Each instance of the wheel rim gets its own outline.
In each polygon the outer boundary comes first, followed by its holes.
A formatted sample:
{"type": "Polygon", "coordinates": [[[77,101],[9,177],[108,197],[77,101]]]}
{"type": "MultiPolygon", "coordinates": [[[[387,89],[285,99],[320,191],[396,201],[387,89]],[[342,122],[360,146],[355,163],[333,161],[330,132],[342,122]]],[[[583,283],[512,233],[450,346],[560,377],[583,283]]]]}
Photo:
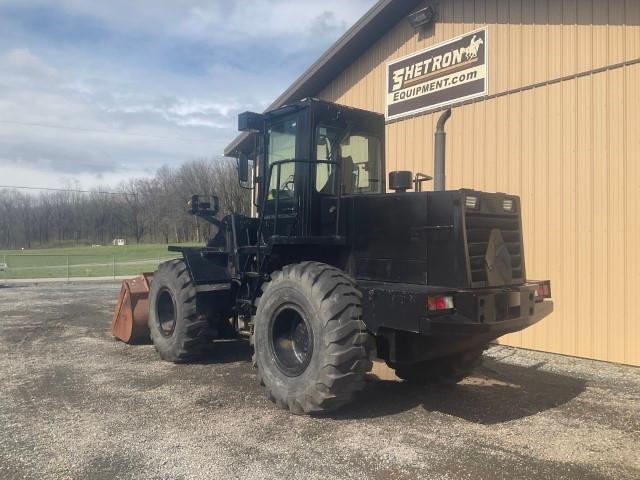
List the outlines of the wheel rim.
{"type": "Polygon", "coordinates": [[[172,293],[167,289],[163,289],[159,292],[156,304],[157,320],[160,331],[162,335],[168,337],[172,335],[175,330],[177,319],[175,302],[172,293]]]}
{"type": "Polygon", "coordinates": [[[298,376],[303,373],[309,364],[313,353],[313,331],[300,310],[289,304],[279,309],[274,316],[270,327],[271,349],[276,364],[281,371],[288,376],[298,376]]]}

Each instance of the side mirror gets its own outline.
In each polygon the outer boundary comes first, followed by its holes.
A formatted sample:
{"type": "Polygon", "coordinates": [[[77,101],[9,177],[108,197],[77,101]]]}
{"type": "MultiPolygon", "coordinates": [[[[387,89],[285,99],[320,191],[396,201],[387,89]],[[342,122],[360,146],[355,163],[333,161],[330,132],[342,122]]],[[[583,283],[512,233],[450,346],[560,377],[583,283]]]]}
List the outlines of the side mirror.
{"type": "Polygon", "coordinates": [[[249,161],[248,156],[244,153],[240,153],[238,157],[238,176],[240,184],[246,184],[249,180],[249,161]]]}

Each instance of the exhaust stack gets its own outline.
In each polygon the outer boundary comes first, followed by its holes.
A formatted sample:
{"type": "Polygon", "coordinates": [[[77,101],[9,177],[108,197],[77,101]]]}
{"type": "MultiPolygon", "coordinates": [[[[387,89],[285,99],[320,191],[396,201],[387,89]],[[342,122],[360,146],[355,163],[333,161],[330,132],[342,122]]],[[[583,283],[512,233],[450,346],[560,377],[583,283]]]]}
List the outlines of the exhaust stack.
{"type": "Polygon", "coordinates": [[[445,157],[446,133],[444,128],[445,124],[451,115],[451,109],[448,109],[443,112],[438,121],[434,137],[434,191],[444,191],[446,188],[445,165],[445,157]]]}

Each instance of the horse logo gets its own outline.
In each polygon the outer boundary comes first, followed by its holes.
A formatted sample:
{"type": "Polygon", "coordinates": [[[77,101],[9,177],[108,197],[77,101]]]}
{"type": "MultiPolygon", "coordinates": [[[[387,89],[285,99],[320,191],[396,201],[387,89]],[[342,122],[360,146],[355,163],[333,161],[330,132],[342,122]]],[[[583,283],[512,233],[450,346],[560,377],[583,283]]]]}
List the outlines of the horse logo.
{"type": "Polygon", "coordinates": [[[469,60],[473,58],[477,58],[480,45],[484,44],[483,38],[477,38],[477,35],[473,35],[471,40],[469,46],[464,49],[466,53],[466,59],[469,60]]]}

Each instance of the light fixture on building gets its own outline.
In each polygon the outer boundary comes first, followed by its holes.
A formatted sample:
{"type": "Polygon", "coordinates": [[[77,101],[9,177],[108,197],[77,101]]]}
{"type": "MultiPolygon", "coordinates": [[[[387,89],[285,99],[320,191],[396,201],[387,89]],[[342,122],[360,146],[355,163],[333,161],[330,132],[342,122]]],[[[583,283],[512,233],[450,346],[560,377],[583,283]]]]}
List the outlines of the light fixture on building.
{"type": "Polygon", "coordinates": [[[431,5],[427,7],[419,10],[412,13],[408,15],[407,19],[412,26],[416,30],[422,26],[427,25],[436,21],[437,19],[437,14],[435,10],[431,5]]]}

